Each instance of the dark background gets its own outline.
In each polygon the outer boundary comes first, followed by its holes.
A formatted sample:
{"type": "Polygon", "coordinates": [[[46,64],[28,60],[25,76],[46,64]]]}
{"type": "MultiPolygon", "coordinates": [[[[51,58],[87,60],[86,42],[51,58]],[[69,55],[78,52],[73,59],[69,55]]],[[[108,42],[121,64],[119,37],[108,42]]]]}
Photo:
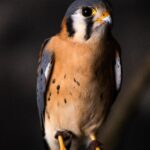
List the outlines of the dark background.
{"type": "MultiPolygon", "coordinates": [[[[1,0],[0,3],[0,150],[6,150],[10,149],[17,150],[43,150],[42,138],[41,135],[36,102],[36,72],[38,51],[43,40],[58,32],[61,20],[71,0],[5,0],[1,0]]],[[[150,59],[150,13],[149,0],[113,0],[114,24],[113,32],[122,47],[122,52],[124,76],[123,86],[121,92],[121,96],[129,87],[127,87],[132,78],[137,75],[138,68],[141,67],[146,56],[150,59]]],[[[150,149],[150,84],[149,84],[141,89],[141,96],[138,98],[136,107],[122,130],[122,135],[117,145],[116,149],[121,150],[133,150],[150,149]]]]}

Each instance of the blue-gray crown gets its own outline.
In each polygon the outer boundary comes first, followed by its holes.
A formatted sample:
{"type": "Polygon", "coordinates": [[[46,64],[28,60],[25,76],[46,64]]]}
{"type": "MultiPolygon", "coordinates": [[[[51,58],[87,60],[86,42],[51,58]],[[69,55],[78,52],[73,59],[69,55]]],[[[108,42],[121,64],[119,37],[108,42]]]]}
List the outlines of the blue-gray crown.
{"type": "Polygon", "coordinates": [[[77,10],[80,8],[85,6],[92,7],[95,5],[99,4],[101,2],[105,3],[108,7],[108,0],[76,0],[69,6],[68,10],[67,10],[65,15],[67,18],[77,10]]]}

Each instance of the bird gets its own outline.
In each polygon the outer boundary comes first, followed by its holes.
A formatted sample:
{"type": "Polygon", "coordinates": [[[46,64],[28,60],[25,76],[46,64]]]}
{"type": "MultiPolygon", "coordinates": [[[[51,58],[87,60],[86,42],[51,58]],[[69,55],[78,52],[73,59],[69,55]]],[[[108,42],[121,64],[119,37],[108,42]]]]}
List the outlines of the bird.
{"type": "Polygon", "coordinates": [[[98,150],[102,150],[101,142],[99,138],[101,128],[105,121],[110,111],[111,107],[117,96],[120,90],[122,81],[121,48],[117,41],[112,34],[112,9],[108,0],[76,0],[70,4],[62,20],[60,31],[53,36],[47,39],[42,46],[39,55],[37,74],[37,102],[41,127],[44,139],[48,150],[80,150],[78,149],[98,150]]]}

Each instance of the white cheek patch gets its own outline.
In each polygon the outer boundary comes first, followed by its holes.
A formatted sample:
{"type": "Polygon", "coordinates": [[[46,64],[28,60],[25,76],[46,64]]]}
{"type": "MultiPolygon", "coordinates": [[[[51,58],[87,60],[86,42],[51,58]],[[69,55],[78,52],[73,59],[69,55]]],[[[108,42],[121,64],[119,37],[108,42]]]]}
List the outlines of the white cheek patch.
{"type": "Polygon", "coordinates": [[[49,62],[44,73],[45,75],[46,81],[48,79],[50,71],[51,64],[49,62]]]}
{"type": "Polygon", "coordinates": [[[117,54],[116,58],[115,69],[115,74],[116,84],[117,90],[119,90],[121,85],[121,65],[120,58],[117,54]]]}
{"type": "Polygon", "coordinates": [[[80,12],[78,10],[73,16],[72,14],[73,23],[73,27],[75,31],[74,39],[75,38],[77,40],[82,42],[83,40],[84,42],[84,37],[86,33],[86,24],[84,18],[80,12]]]}

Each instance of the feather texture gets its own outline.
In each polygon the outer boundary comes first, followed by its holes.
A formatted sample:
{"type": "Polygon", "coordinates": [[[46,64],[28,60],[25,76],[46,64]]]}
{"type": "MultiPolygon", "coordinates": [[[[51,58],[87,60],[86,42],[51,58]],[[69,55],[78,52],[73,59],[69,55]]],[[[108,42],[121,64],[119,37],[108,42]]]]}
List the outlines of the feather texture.
{"type": "Polygon", "coordinates": [[[51,54],[49,51],[49,53],[44,50],[43,51],[41,56],[41,60],[38,67],[37,78],[37,101],[39,113],[40,122],[43,130],[43,120],[44,116],[43,118],[45,108],[46,98],[45,100],[47,86],[50,78],[51,70],[52,72],[53,62],[53,55],[52,51],[51,54]]]}

